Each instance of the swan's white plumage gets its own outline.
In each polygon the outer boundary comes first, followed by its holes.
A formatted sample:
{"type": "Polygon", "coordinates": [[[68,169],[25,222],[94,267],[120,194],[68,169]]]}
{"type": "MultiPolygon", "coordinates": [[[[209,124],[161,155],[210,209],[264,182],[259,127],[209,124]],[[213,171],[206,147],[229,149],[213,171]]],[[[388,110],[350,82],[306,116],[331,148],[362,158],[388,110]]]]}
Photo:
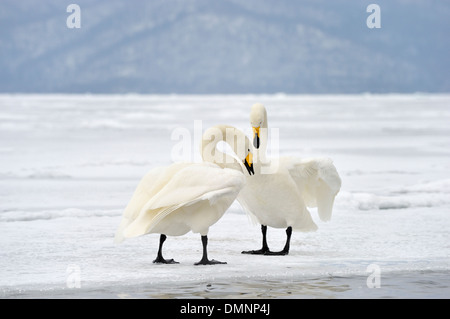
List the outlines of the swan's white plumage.
{"type": "Polygon", "coordinates": [[[250,216],[260,224],[278,228],[292,226],[294,230],[307,231],[313,231],[318,228],[313,221],[307,207],[317,207],[320,219],[324,221],[330,220],[335,196],[339,191],[341,184],[341,180],[332,161],[327,158],[313,158],[281,157],[274,159],[266,159],[266,153],[268,130],[267,112],[263,104],[254,104],[250,116],[251,125],[258,128],[260,139],[260,144],[254,165],[255,175],[248,177],[245,186],[238,196],[238,200],[250,216]],[[268,174],[264,174],[266,167],[276,167],[276,170],[268,174]]]}
{"type": "MultiPolygon", "coordinates": [[[[296,169],[290,161],[280,162],[275,171],[270,174],[265,174],[272,163],[270,162],[255,161],[253,164],[254,174],[244,173],[246,181],[237,198],[240,204],[253,220],[261,224],[277,228],[286,228],[290,226],[296,230],[307,232],[316,230],[317,226],[312,219],[294,179],[291,175],[289,169],[296,169]]],[[[204,160],[209,161],[214,161],[218,158],[225,158],[221,152],[214,148],[219,141],[224,141],[230,145],[235,153],[244,151],[250,149],[254,149],[248,139],[243,132],[231,126],[225,125],[218,125],[208,129],[203,136],[203,141],[206,143],[212,143],[211,148],[213,154],[202,154],[204,160]],[[216,132],[215,137],[211,142],[210,136],[210,132],[216,132]],[[238,145],[242,145],[244,150],[239,150],[238,145]],[[239,143],[232,142],[236,140],[241,142],[239,143]]],[[[242,170],[241,166],[231,160],[217,164],[223,167],[231,168],[237,170],[242,170]]],[[[304,166],[298,173],[303,174],[308,171],[304,166]]]]}
{"type": "Polygon", "coordinates": [[[291,177],[287,164],[280,161],[276,171],[269,174],[264,174],[264,164],[258,163],[254,163],[255,175],[246,177],[246,183],[237,198],[239,202],[252,219],[261,224],[276,228],[286,228],[290,226],[295,230],[304,232],[315,231],[317,226],[312,219],[294,179],[291,177]]]}
{"type": "Polygon", "coordinates": [[[319,216],[322,221],[329,221],[331,218],[335,195],[339,192],[341,184],[341,180],[335,168],[331,159],[327,158],[308,158],[284,157],[280,159],[288,169],[290,174],[294,180],[307,207],[317,207],[319,216]]]}
{"type": "Polygon", "coordinates": [[[245,180],[241,172],[230,169],[224,169],[212,163],[176,163],[167,167],[155,168],[145,175],[138,185],[130,201],[124,211],[122,221],[116,233],[115,242],[121,242],[124,238],[134,237],[150,233],[159,233],[167,235],[179,236],[191,231],[206,235],[210,226],[219,220],[235,199],[244,184],[245,180]]]}

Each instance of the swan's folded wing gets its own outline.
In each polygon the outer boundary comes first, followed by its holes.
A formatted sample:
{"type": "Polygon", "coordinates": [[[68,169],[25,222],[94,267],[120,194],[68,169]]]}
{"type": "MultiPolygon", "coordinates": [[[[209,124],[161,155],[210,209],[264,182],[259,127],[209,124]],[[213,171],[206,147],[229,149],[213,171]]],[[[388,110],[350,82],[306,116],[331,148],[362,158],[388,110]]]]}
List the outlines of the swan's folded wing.
{"type": "Polygon", "coordinates": [[[141,211],[152,199],[168,182],[173,174],[189,164],[183,163],[178,163],[167,167],[157,167],[148,172],[140,181],[134,192],[123,213],[123,216],[120,224],[116,232],[114,241],[118,243],[122,242],[124,238],[123,233],[126,227],[134,221],[139,215],[141,211]]]}
{"type": "Polygon", "coordinates": [[[193,164],[193,163],[173,172],[173,174],[166,184],[143,205],[141,207],[137,215],[130,221],[122,227],[123,237],[133,237],[142,235],[148,233],[164,218],[181,207],[192,205],[202,200],[209,200],[213,206],[219,197],[231,194],[236,197],[244,184],[245,179],[242,173],[233,170],[223,169],[213,164],[193,164]]]}
{"type": "MultiPolygon", "coordinates": [[[[238,192],[235,187],[229,187],[222,189],[213,191],[205,194],[188,202],[179,204],[174,206],[167,207],[159,211],[157,215],[152,219],[147,228],[145,232],[151,232],[154,227],[162,220],[173,212],[182,207],[186,207],[202,201],[208,200],[210,203],[210,205],[215,205],[219,199],[223,196],[233,196],[235,200],[237,196],[238,192]]],[[[225,211],[229,207],[222,207],[221,209],[225,211]]]]}
{"type": "Polygon", "coordinates": [[[124,239],[124,230],[136,219],[139,214],[141,210],[148,202],[152,197],[153,194],[157,191],[154,186],[157,182],[163,173],[163,169],[156,168],[147,173],[141,180],[135,190],[123,213],[121,222],[115,234],[114,243],[121,243],[124,239]]]}
{"type": "Polygon", "coordinates": [[[140,236],[151,232],[152,228],[157,225],[160,220],[182,206],[184,205],[182,204],[170,207],[166,207],[152,210],[150,210],[143,208],[137,218],[124,228],[123,233],[123,238],[128,238],[140,236]]]}
{"type": "MultiPolygon", "coordinates": [[[[180,203],[177,205],[150,210],[144,207],[138,217],[124,229],[123,234],[124,238],[137,237],[152,232],[153,228],[157,226],[162,220],[181,207],[186,207],[205,200],[211,201],[210,202],[213,206],[220,197],[230,195],[236,197],[238,193],[236,189],[232,187],[206,193],[199,197],[187,202],[180,203]]],[[[223,207],[224,210],[229,207],[223,207]]]]}
{"type": "Polygon", "coordinates": [[[146,205],[148,209],[156,209],[162,207],[176,206],[182,203],[188,203],[208,193],[221,190],[230,187],[242,188],[245,182],[245,177],[241,172],[230,169],[223,169],[216,165],[208,163],[193,163],[185,167],[174,174],[170,180],[146,205]]]}
{"type": "Polygon", "coordinates": [[[335,197],[339,191],[341,186],[341,180],[337,171],[331,159],[325,158],[297,159],[291,158],[290,162],[287,166],[290,174],[295,181],[308,207],[317,207],[319,216],[321,220],[326,221],[330,220],[335,197]]]}

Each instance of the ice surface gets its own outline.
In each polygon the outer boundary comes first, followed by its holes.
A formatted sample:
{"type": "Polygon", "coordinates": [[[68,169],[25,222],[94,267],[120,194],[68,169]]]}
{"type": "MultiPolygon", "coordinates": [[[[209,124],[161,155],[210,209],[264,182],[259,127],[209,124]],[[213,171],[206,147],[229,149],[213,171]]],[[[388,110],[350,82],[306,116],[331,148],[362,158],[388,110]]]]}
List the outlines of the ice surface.
{"type": "MultiPolygon", "coordinates": [[[[368,296],[416,296],[411,291],[427,291],[426,296],[449,297],[450,164],[450,95],[410,95],[296,96],[283,95],[233,96],[57,95],[0,95],[0,297],[84,297],[155,297],[204,296],[197,291],[222,291],[214,296],[253,297],[279,296],[356,297],[369,292],[368,296]],[[342,178],[343,184],[330,223],[320,222],[315,209],[310,209],[320,230],[313,233],[293,233],[290,255],[282,257],[241,255],[240,251],[259,248],[261,239],[259,226],[252,224],[236,202],[218,223],[211,227],[209,237],[209,256],[229,264],[207,267],[192,266],[201,258],[200,235],[191,234],[181,237],[169,237],[164,247],[164,256],[179,261],[178,265],[152,265],[157,250],[158,235],[150,235],[128,240],[120,245],[113,245],[114,233],[120,221],[122,212],[141,177],[151,168],[172,163],[172,149],[179,141],[171,136],[176,127],[190,132],[191,155],[187,159],[197,160],[199,119],[203,130],[212,125],[225,123],[248,130],[249,108],[255,102],[264,103],[268,110],[270,128],[279,128],[279,155],[324,156],[332,158],[342,178]],[[372,263],[381,268],[382,287],[376,294],[366,286],[367,268],[372,263]],[[402,293],[389,292],[387,282],[412,273],[402,293]],[[286,288],[295,286],[303,292],[289,296],[286,288]]],[[[284,246],[285,230],[268,228],[269,246],[276,251],[284,246]]]]}

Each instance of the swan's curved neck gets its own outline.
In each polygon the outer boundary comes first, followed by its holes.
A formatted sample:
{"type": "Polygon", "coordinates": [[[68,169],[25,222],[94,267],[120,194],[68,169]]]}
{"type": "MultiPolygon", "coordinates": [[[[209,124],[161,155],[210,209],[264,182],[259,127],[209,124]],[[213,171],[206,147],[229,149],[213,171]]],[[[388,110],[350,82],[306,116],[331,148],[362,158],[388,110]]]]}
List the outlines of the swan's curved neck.
{"type": "Polygon", "coordinates": [[[242,161],[245,157],[246,151],[250,144],[248,137],[241,131],[233,126],[225,125],[217,125],[206,130],[202,137],[201,152],[203,160],[214,163],[222,167],[227,168],[240,169],[245,170],[242,161]],[[222,141],[226,143],[233,149],[235,156],[232,156],[217,149],[217,144],[222,141]]]}

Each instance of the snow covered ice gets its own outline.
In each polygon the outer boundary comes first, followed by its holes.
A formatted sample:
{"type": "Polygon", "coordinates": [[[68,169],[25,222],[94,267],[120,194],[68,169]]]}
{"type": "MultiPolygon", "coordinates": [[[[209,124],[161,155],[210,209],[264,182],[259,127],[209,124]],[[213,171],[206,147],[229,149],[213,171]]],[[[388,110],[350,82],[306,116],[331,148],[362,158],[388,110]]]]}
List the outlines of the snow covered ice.
{"type": "MultiPolygon", "coordinates": [[[[450,95],[340,95],[296,96],[270,95],[157,96],[153,95],[0,95],[0,298],[53,297],[127,297],[150,298],[190,297],[275,298],[431,297],[446,298],[450,297],[449,240],[450,218],[450,95]],[[197,158],[199,136],[194,135],[194,121],[201,120],[203,130],[214,124],[230,124],[249,132],[249,113],[251,105],[257,102],[265,104],[269,113],[270,127],[279,129],[280,155],[293,155],[302,157],[325,156],[332,158],[342,178],[342,188],[336,199],[331,222],[320,222],[315,209],[310,210],[320,230],[312,233],[293,232],[289,256],[250,256],[241,254],[241,250],[256,249],[261,245],[260,227],[251,223],[238,203],[234,203],[219,222],[210,228],[208,250],[210,258],[226,261],[228,265],[194,266],[201,256],[200,236],[192,233],[181,237],[169,237],[164,246],[164,256],[179,261],[178,265],[152,265],[157,252],[159,236],[155,234],[128,240],[118,246],[113,243],[114,234],[120,222],[122,212],[142,176],[152,168],[172,163],[172,149],[178,141],[171,135],[176,128],[185,128],[192,132],[191,161],[197,158]],[[368,288],[368,265],[376,265],[380,271],[380,288],[368,288]]],[[[276,251],[284,246],[285,230],[268,228],[268,245],[276,251]]]]}

